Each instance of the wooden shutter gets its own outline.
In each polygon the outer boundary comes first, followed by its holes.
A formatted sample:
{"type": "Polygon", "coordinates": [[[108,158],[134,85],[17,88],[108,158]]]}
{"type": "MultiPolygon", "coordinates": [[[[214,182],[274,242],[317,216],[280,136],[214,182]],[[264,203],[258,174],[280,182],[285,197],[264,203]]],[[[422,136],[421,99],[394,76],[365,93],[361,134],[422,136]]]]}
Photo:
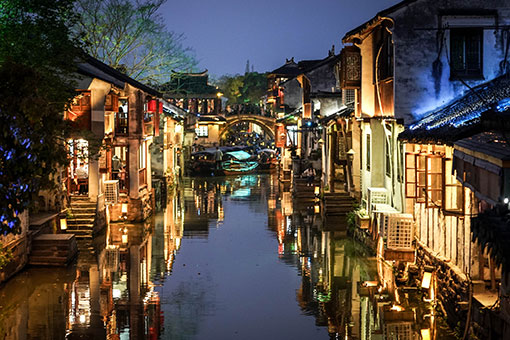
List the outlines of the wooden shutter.
{"type": "Polygon", "coordinates": [[[417,198],[417,175],[416,170],[417,154],[413,153],[405,153],[405,192],[406,198],[417,198]]]}
{"type": "Polygon", "coordinates": [[[442,193],[443,183],[443,157],[440,155],[430,154],[426,156],[426,192],[427,208],[438,208],[442,207],[443,191],[442,193]]]}
{"type": "Polygon", "coordinates": [[[464,214],[464,205],[465,199],[464,192],[464,188],[461,183],[457,180],[453,174],[453,165],[452,159],[444,158],[443,161],[443,194],[442,203],[443,213],[446,215],[454,215],[456,216],[464,214]]]}

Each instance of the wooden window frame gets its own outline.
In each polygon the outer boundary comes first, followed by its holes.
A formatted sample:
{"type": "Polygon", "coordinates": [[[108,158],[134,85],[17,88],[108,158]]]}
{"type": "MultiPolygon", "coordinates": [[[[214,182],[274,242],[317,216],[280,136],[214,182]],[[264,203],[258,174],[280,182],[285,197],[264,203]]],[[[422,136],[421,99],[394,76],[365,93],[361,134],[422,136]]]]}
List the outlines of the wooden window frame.
{"type": "MultiPolygon", "coordinates": [[[[450,162],[454,161],[450,158],[443,158],[443,191],[442,206],[443,214],[446,216],[457,216],[465,214],[465,194],[463,185],[455,178],[453,179],[454,183],[446,183],[446,174],[447,162],[450,162]],[[457,188],[457,190],[460,190],[460,203],[457,205],[460,205],[460,208],[454,209],[448,206],[447,195],[447,188],[457,188]]],[[[453,177],[453,174],[448,174],[453,177]]]]}
{"type": "Polygon", "coordinates": [[[426,157],[426,200],[427,208],[442,208],[443,204],[444,191],[443,188],[445,180],[444,175],[444,156],[439,154],[428,154],[426,157]],[[440,163],[437,170],[432,169],[432,164],[431,164],[433,160],[439,160],[440,163]],[[439,177],[435,182],[431,181],[433,176],[435,177],[439,177]],[[437,187],[432,187],[433,182],[436,183],[437,187]],[[437,203],[436,197],[438,197],[441,201],[437,203]]]}
{"type": "Polygon", "coordinates": [[[405,197],[408,198],[417,199],[417,179],[416,166],[417,158],[418,154],[411,152],[406,152],[404,157],[405,157],[404,167],[405,175],[405,197]],[[409,161],[412,160],[412,162],[409,161]],[[412,193],[411,189],[412,187],[412,193]]]}

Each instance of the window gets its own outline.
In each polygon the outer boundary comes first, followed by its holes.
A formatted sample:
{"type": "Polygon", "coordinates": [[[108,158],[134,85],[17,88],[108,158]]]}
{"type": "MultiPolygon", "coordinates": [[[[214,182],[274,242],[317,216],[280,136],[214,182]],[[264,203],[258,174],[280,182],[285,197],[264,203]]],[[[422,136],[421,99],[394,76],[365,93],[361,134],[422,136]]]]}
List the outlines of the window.
{"type": "Polygon", "coordinates": [[[398,141],[397,144],[398,149],[397,156],[397,180],[399,183],[403,183],[403,177],[404,161],[403,163],[404,149],[402,141],[398,141]]]}
{"type": "Polygon", "coordinates": [[[426,159],[427,163],[426,193],[427,207],[432,208],[442,207],[443,191],[442,193],[443,181],[443,157],[440,155],[427,155],[426,159]]]}
{"type": "Polygon", "coordinates": [[[115,133],[119,135],[124,135],[128,134],[128,121],[129,123],[128,114],[129,110],[128,109],[128,98],[118,99],[118,112],[116,113],[115,126],[115,133]]]}
{"type": "Polygon", "coordinates": [[[347,106],[348,105],[354,105],[355,99],[355,90],[353,89],[344,89],[342,90],[344,102],[343,104],[347,106]]]}
{"type": "Polygon", "coordinates": [[[140,144],[139,155],[139,169],[143,169],[146,168],[146,142],[144,141],[140,144]]]}
{"type": "Polygon", "coordinates": [[[199,125],[195,130],[197,136],[200,137],[208,137],[208,125],[199,125]]]}
{"type": "Polygon", "coordinates": [[[366,136],[366,170],[370,171],[371,167],[371,136],[372,135],[368,134],[366,136]]]}
{"type": "Polygon", "coordinates": [[[391,128],[385,127],[385,170],[386,176],[391,177],[392,175],[392,157],[391,138],[392,135],[391,128]]]}
{"type": "Polygon", "coordinates": [[[445,157],[443,164],[444,182],[443,205],[445,215],[453,215],[464,214],[464,189],[462,185],[456,178],[456,174],[453,173],[453,165],[452,159],[446,159],[445,157]]]}
{"type": "Polygon", "coordinates": [[[416,193],[417,185],[417,178],[416,167],[417,155],[413,153],[405,153],[405,178],[406,182],[405,187],[405,192],[406,198],[417,198],[417,191],[416,193]]]}
{"type": "Polygon", "coordinates": [[[442,207],[443,201],[443,184],[444,179],[443,156],[438,154],[430,154],[422,153],[418,154],[410,153],[406,153],[405,163],[406,175],[406,198],[416,198],[417,203],[426,203],[428,208],[433,208],[442,207]]]}
{"type": "Polygon", "coordinates": [[[483,75],[482,62],[482,48],[483,44],[482,39],[482,29],[452,29],[450,32],[450,63],[451,77],[479,77],[483,75]]]}

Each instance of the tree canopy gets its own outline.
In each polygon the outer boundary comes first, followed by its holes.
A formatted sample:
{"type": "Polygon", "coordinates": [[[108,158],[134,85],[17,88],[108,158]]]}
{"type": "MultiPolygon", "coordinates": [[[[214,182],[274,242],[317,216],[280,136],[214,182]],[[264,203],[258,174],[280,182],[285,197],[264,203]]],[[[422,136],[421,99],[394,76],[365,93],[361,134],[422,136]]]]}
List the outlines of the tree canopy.
{"type": "Polygon", "coordinates": [[[74,93],[74,85],[71,80],[79,52],[77,48],[79,42],[69,29],[75,23],[73,0],[3,0],[0,4],[0,81],[0,120],[4,127],[0,136],[0,226],[0,232],[4,234],[21,232],[19,216],[29,205],[32,200],[32,196],[53,183],[52,176],[60,166],[67,163],[67,155],[63,141],[66,125],[63,119],[63,113],[67,104],[74,93]]]}
{"type": "Polygon", "coordinates": [[[229,104],[254,105],[259,105],[261,97],[264,95],[267,90],[267,77],[265,73],[249,72],[242,75],[228,76],[223,76],[218,80],[218,84],[227,99],[229,104]]]}
{"type": "Polygon", "coordinates": [[[76,27],[77,31],[82,35],[86,51],[94,57],[139,81],[153,84],[161,84],[168,81],[173,70],[180,71],[193,69],[197,63],[191,49],[184,46],[184,36],[168,30],[165,26],[162,16],[157,12],[167,0],[77,0],[79,10],[81,17],[76,27]]]}

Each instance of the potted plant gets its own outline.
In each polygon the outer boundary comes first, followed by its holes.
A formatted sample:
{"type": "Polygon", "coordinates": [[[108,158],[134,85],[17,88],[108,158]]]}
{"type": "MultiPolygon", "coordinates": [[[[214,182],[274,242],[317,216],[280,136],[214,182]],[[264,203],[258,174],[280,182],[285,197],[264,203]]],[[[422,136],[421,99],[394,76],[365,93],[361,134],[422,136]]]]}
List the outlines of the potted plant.
{"type": "Polygon", "coordinates": [[[370,219],[368,214],[366,210],[362,208],[359,208],[361,209],[356,210],[356,217],[357,225],[362,229],[368,229],[369,227],[370,219]]]}

